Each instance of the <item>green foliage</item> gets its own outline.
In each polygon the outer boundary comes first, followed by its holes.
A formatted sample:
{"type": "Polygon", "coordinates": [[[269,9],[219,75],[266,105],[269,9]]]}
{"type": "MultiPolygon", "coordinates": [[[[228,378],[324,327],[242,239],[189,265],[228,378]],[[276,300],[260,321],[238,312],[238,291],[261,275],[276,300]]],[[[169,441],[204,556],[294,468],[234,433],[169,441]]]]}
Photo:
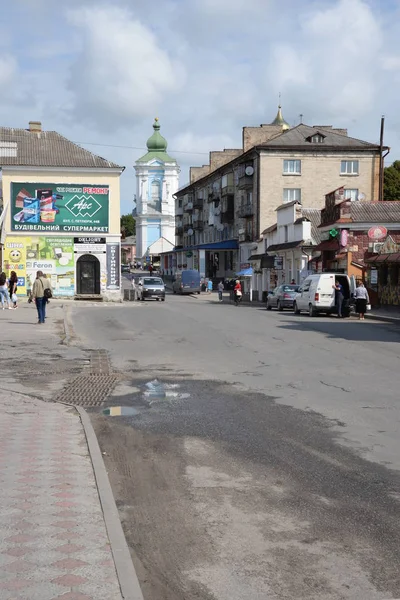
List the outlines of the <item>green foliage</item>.
{"type": "Polygon", "coordinates": [[[394,161],[392,165],[384,169],[384,200],[388,201],[393,200],[400,200],[400,161],[394,161]]]}
{"type": "Polygon", "coordinates": [[[128,214],[126,215],[122,215],[120,220],[121,224],[121,232],[125,238],[136,234],[136,222],[132,214],[128,214]]]}

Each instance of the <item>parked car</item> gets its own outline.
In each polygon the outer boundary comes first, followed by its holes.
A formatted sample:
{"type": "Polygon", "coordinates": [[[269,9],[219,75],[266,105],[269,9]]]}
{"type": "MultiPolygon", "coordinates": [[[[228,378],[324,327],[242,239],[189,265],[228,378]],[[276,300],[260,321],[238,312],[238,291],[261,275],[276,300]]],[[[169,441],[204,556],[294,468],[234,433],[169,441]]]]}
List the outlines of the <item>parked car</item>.
{"type": "Polygon", "coordinates": [[[130,272],[130,268],[129,264],[122,264],[121,267],[121,273],[127,272],[128,273],[130,272]]]}
{"type": "Polygon", "coordinates": [[[294,299],[298,291],[300,286],[294,285],[282,284],[274,289],[267,297],[267,302],[266,309],[270,310],[273,308],[277,308],[280,312],[286,308],[292,309],[293,307],[294,299]]]}
{"type": "Polygon", "coordinates": [[[319,313],[332,314],[337,314],[337,309],[335,301],[335,291],[334,286],[336,281],[342,285],[344,298],[342,309],[343,316],[348,317],[352,309],[351,303],[355,290],[356,284],[354,276],[349,277],[347,274],[337,273],[322,273],[312,275],[306,278],[298,291],[294,300],[293,311],[298,314],[302,311],[307,311],[311,317],[315,316],[319,313]]]}
{"type": "Polygon", "coordinates": [[[136,293],[137,300],[154,299],[158,300],[165,301],[165,286],[163,281],[161,278],[152,276],[153,277],[141,277],[135,285],[136,290],[137,294],[136,293]]]}
{"type": "Polygon", "coordinates": [[[172,288],[174,295],[178,292],[181,294],[191,294],[195,293],[200,294],[201,288],[201,280],[200,273],[195,270],[187,270],[183,271],[175,276],[173,281],[172,288]]]}

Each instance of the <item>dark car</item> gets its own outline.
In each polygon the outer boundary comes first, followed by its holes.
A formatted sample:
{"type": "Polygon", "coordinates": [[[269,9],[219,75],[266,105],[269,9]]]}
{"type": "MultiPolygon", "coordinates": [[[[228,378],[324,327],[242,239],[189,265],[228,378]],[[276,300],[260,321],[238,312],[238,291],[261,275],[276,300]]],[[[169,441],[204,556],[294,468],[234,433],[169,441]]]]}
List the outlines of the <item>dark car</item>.
{"type": "Polygon", "coordinates": [[[121,267],[121,271],[122,273],[126,272],[124,273],[129,273],[130,271],[130,266],[127,264],[122,264],[121,267]]]}
{"type": "Polygon", "coordinates": [[[159,300],[165,301],[165,287],[164,283],[162,279],[158,277],[141,277],[135,285],[137,293],[137,299],[143,301],[146,299],[156,298],[154,299],[159,300]]]}
{"type": "Polygon", "coordinates": [[[277,287],[268,295],[267,300],[267,304],[266,309],[271,310],[272,308],[276,308],[281,311],[286,308],[293,309],[294,300],[300,286],[283,284],[277,287]]]}

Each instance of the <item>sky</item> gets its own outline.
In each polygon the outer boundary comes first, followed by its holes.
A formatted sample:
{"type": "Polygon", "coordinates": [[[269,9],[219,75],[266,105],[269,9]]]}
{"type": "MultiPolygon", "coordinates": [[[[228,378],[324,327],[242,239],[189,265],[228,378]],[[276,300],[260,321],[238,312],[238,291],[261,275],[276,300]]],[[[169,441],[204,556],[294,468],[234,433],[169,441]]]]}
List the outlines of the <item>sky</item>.
{"type": "Polygon", "coordinates": [[[349,128],[349,135],[378,143],[381,115],[385,114],[385,143],[392,148],[387,163],[400,158],[400,115],[398,108],[400,87],[400,0],[205,0],[108,0],[0,0],[0,125],[25,128],[30,120],[41,120],[45,130],[55,130],[95,153],[126,167],[122,180],[121,206],[124,213],[132,211],[135,188],[134,161],[144,154],[155,116],[160,117],[161,133],[168,139],[168,150],[181,166],[181,186],[187,182],[189,167],[208,163],[208,151],[241,147],[242,127],[269,123],[275,117],[280,93],[284,117],[292,126],[299,123],[301,113],[305,123],[349,128]]]}

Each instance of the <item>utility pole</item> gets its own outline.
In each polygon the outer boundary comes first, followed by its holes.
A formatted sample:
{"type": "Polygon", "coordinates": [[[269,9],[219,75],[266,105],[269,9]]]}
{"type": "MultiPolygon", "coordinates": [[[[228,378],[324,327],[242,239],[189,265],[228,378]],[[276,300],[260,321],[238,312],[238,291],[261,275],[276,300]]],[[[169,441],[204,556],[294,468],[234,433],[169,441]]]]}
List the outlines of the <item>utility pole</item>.
{"type": "Polygon", "coordinates": [[[383,202],[384,182],[384,165],[383,150],[384,130],[384,126],[385,118],[383,114],[381,118],[380,139],[380,150],[379,173],[379,187],[378,200],[383,202]]]}

